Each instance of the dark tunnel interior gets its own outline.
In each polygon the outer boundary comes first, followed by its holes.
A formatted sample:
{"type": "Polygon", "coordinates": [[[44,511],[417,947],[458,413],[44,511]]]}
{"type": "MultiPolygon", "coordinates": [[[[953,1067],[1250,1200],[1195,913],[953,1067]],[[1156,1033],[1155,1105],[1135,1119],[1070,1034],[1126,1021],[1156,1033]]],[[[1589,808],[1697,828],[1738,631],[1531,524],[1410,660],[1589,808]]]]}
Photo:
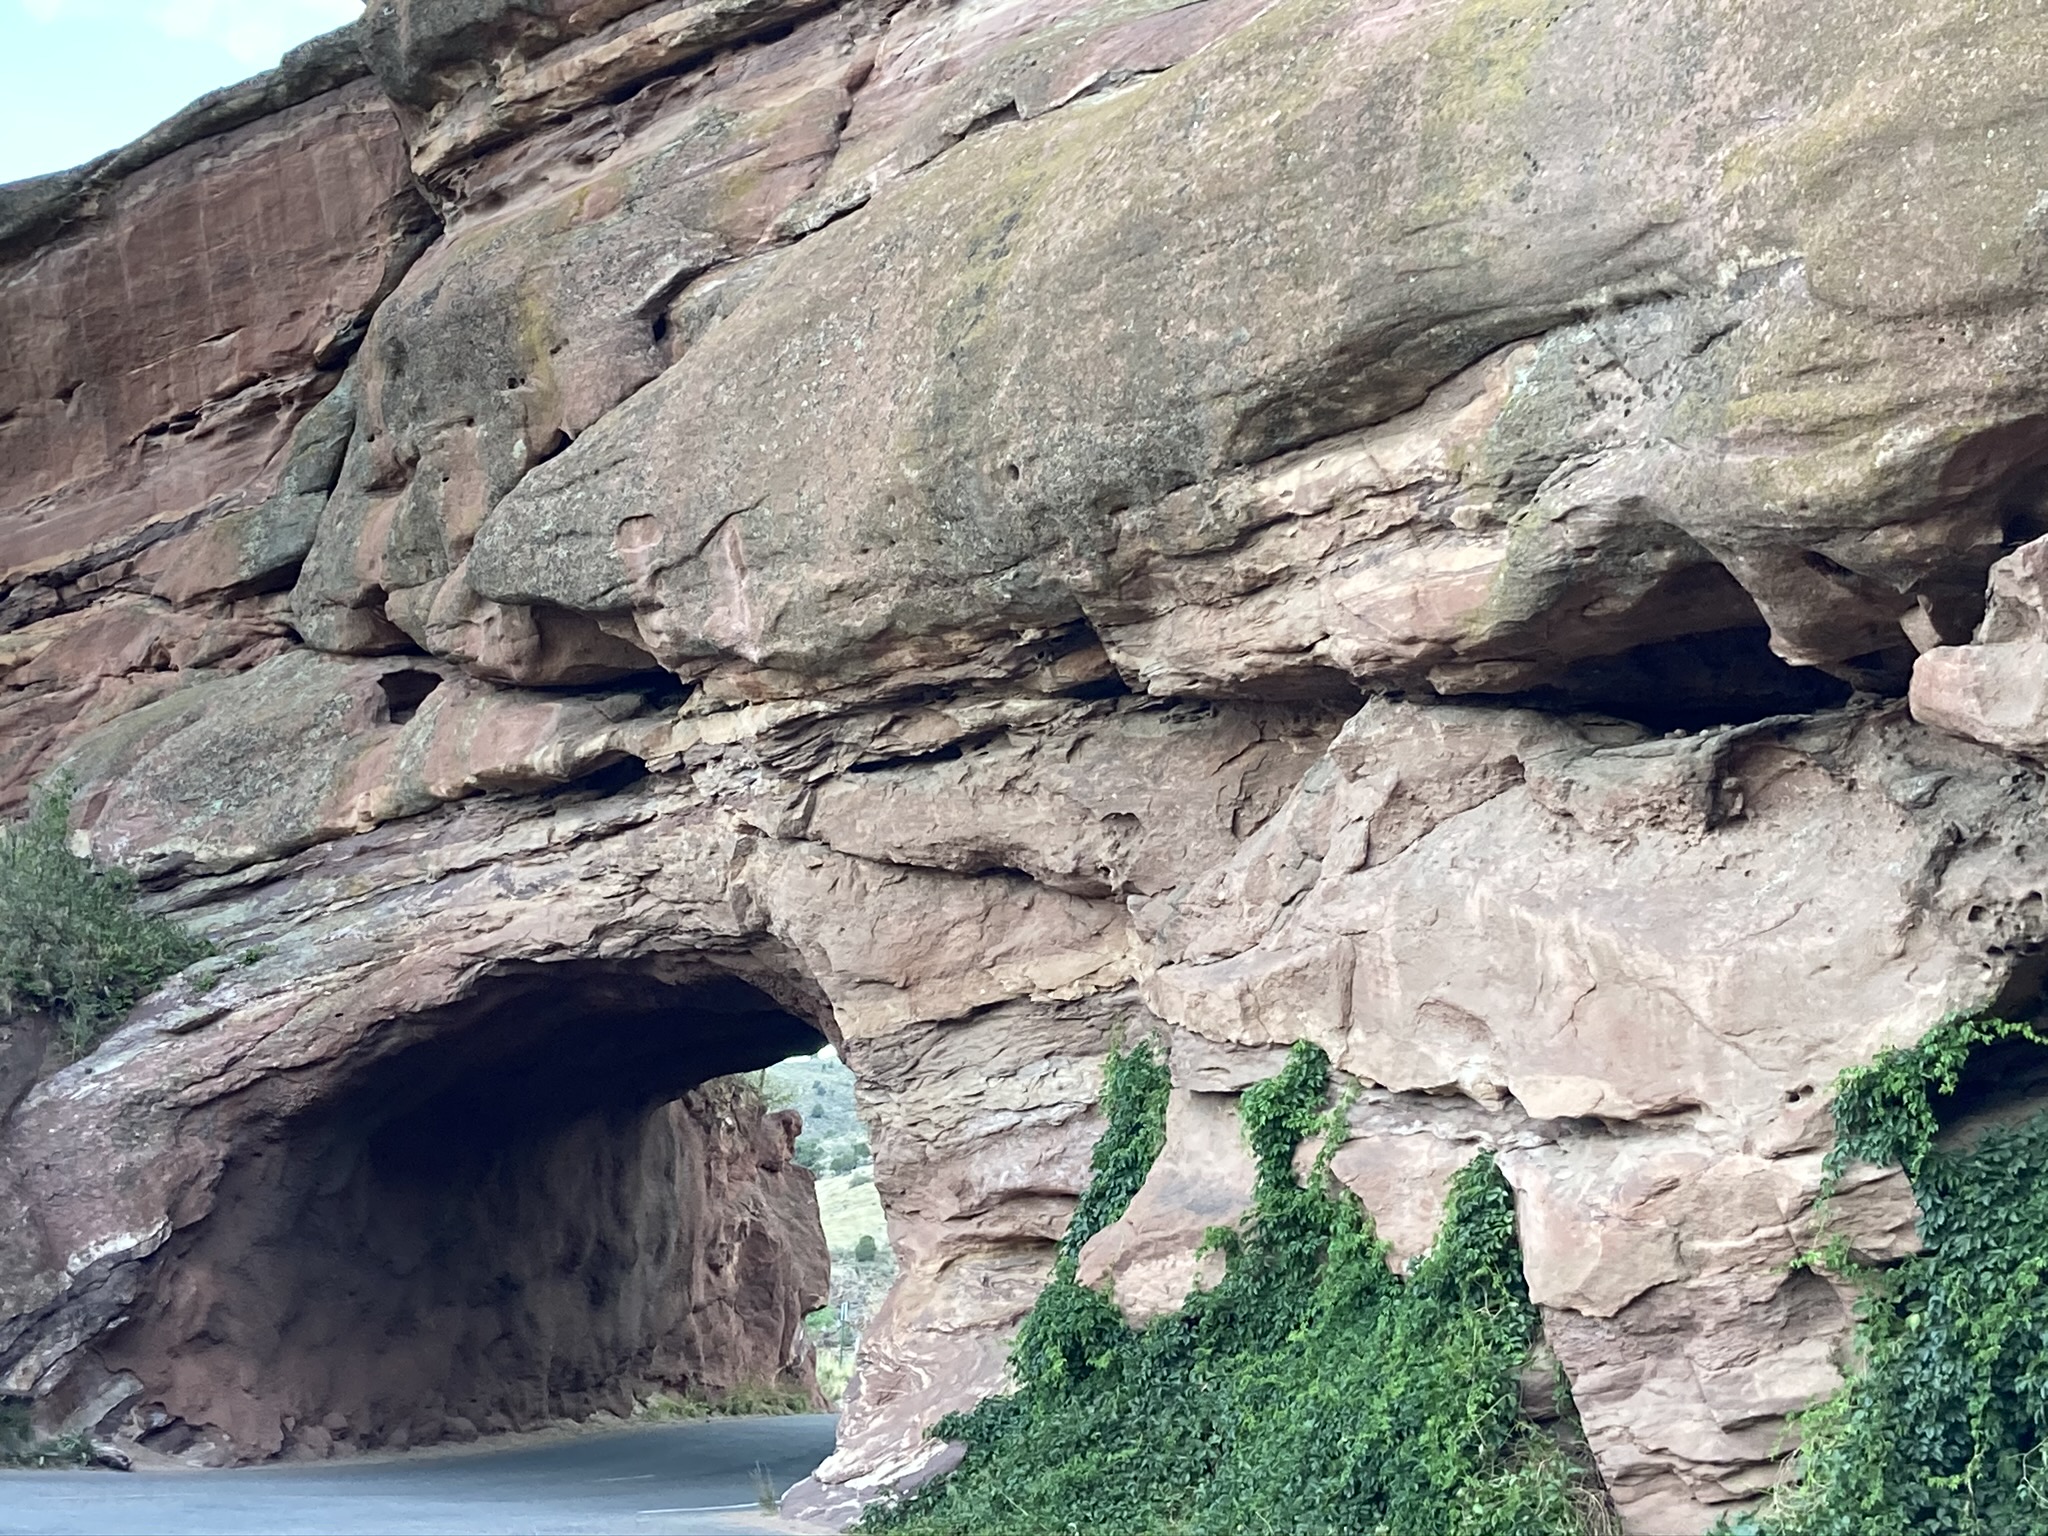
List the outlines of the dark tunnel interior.
{"type": "Polygon", "coordinates": [[[310,1100],[275,1117],[265,1138],[241,1140],[206,1217],[172,1239],[176,1287],[145,1305],[103,1350],[108,1367],[172,1386],[141,1412],[151,1449],[228,1460],[401,1448],[606,1411],[630,1413],[640,1386],[710,1393],[780,1374],[801,1387],[788,1356],[805,1311],[822,1302],[822,1239],[812,1256],[801,1239],[811,1185],[789,1158],[794,1132],[729,1079],[826,1044],[818,1030],[745,981],[705,968],[655,960],[510,966],[487,975],[461,1003],[389,1021],[371,1032],[310,1100]]]}

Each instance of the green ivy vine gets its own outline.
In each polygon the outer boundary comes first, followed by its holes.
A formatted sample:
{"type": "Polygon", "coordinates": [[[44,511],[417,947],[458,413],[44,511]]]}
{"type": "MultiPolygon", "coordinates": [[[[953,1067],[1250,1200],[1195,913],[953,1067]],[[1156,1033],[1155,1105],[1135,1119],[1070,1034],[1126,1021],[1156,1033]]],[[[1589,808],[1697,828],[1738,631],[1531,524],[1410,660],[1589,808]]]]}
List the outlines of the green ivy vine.
{"type": "Polygon", "coordinates": [[[1233,1536],[1243,1532],[1322,1536],[1577,1536],[1603,1506],[1596,1488],[1559,1443],[1521,1417],[1517,1381],[1538,1331],[1523,1282],[1510,1191],[1489,1156],[1478,1157],[1455,1178],[1437,1243],[1404,1277],[1393,1274],[1363,1206],[1328,1175],[1344,1105],[1329,1105],[1329,1061],[1314,1045],[1296,1045],[1280,1075],[1243,1095],[1242,1121],[1259,1170],[1254,1205],[1240,1232],[1211,1234],[1228,1259],[1223,1281],[1142,1330],[1129,1328],[1112,1300],[1075,1282],[1079,1246],[1126,1209],[1162,1144],[1168,1074],[1146,1044],[1113,1058],[1104,1099],[1109,1125],[1094,1154],[1095,1177],[1061,1246],[1055,1275],[1020,1332],[1012,1359],[1018,1390],[940,1423],[934,1434],[966,1443],[966,1459],[950,1477],[895,1505],[870,1510],[860,1529],[928,1536],[1233,1536]],[[1321,1133],[1324,1147],[1305,1183],[1294,1174],[1298,1146],[1321,1133]]]}
{"type": "Polygon", "coordinates": [[[1855,1339],[1858,1367],[1837,1395],[1801,1417],[1798,1479],[1764,1512],[1724,1527],[1736,1536],[2040,1536],[2048,1531],[2048,1114],[1990,1128],[1968,1145],[1940,1142],[1941,1111],[1953,1100],[1973,1051],[2014,1039],[2048,1046],[2034,1026],[1995,1019],[1955,1018],[1938,1025],[1916,1047],[1889,1052],[1840,1078],[1833,1107],[1838,1139],[1827,1164],[1830,1185],[1852,1160],[1903,1167],[1921,1208],[1921,1253],[1888,1269],[1852,1271],[1862,1288],[1855,1339]]]}

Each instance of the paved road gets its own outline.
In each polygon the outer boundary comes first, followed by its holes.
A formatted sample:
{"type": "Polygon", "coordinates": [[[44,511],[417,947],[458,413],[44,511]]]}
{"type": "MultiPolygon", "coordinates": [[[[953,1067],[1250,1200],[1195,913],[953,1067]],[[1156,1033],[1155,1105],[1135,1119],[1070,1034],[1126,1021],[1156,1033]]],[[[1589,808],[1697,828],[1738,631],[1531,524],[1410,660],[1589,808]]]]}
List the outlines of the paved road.
{"type": "Polygon", "coordinates": [[[507,1449],[474,1448],[377,1460],[214,1472],[0,1472],[0,1532],[14,1536],[272,1536],[594,1536],[598,1533],[687,1533],[691,1536],[753,1536],[796,1529],[761,1513],[756,1489],[764,1480],[778,1492],[806,1475],[832,1450],[834,1418],[818,1415],[618,1429],[507,1449]]]}

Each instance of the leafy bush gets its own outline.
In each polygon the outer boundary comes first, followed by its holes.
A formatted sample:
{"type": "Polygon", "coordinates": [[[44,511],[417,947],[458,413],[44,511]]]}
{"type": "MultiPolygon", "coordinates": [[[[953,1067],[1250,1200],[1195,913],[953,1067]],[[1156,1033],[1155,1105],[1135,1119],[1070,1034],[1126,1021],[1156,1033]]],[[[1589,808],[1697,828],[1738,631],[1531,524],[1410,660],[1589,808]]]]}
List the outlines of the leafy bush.
{"type": "Polygon", "coordinates": [[[55,1018],[62,1047],[74,1058],[88,1054],[160,981],[210,953],[209,947],[175,924],[135,910],[133,878],[124,871],[99,869],[72,854],[67,846],[69,794],[61,784],[38,795],[24,821],[0,829],[0,1015],[42,1012],[55,1018]]]}
{"type": "Polygon", "coordinates": [[[857,1263],[872,1263],[877,1259],[879,1250],[875,1238],[870,1234],[863,1234],[855,1245],[854,1258],[857,1263]]]}
{"type": "Polygon", "coordinates": [[[1863,1271],[1855,1349],[1861,1366],[1837,1396],[1801,1417],[1800,1479],[1761,1517],[1738,1521],[1728,1529],[1755,1536],[2011,1536],[2048,1531],[2048,1114],[1986,1132],[1972,1147],[1937,1146],[1941,1102],[1955,1093],[1971,1051],[2013,1039],[2047,1044],[2032,1027],[1999,1020],[1953,1019],[1940,1024],[1919,1044],[1843,1074],[1834,1105],[1838,1142],[1829,1164],[1831,1179],[1852,1159],[1902,1165],[1920,1203],[1922,1253],[1886,1271],[1863,1271]]]}
{"type": "Polygon", "coordinates": [[[785,1384],[743,1383],[720,1395],[712,1405],[714,1416],[730,1416],[793,1415],[811,1412],[814,1405],[808,1392],[785,1384]]]}
{"type": "Polygon", "coordinates": [[[935,1434],[967,1443],[967,1458],[950,1478],[866,1517],[860,1528],[932,1536],[1089,1532],[1093,1536],[1215,1536],[1243,1532],[1385,1536],[1560,1536],[1581,1531],[1600,1498],[1559,1446],[1519,1417],[1517,1382],[1538,1328],[1521,1276],[1510,1191],[1487,1156],[1456,1176],[1439,1240],[1405,1279],[1391,1272],[1362,1205],[1328,1176],[1333,1134],[1305,1185],[1294,1178],[1293,1156],[1305,1137],[1338,1129],[1344,1108],[1328,1109],[1328,1059],[1302,1043],[1279,1076],[1244,1095],[1242,1121],[1259,1170],[1255,1202],[1241,1234],[1212,1234],[1228,1258],[1224,1280],[1142,1331],[1129,1329],[1112,1301],[1074,1281],[1079,1246],[1127,1207],[1162,1143],[1167,1073],[1146,1046],[1114,1059],[1104,1100],[1110,1124],[1096,1150],[1094,1180],[1061,1247],[1055,1275],[1021,1330],[1011,1359],[1019,1390],[940,1423],[935,1434]]]}

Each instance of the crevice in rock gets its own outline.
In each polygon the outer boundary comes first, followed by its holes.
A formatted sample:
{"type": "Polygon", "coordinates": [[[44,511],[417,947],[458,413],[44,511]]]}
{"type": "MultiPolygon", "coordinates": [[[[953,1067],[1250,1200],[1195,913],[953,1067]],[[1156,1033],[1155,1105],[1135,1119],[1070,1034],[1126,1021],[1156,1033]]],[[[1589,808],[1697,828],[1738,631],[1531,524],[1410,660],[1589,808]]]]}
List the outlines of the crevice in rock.
{"type": "Polygon", "coordinates": [[[856,775],[873,774],[913,765],[926,766],[960,760],[965,754],[968,743],[965,738],[948,743],[930,752],[897,755],[856,762],[848,767],[847,772],[856,775]]]}
{"type": "MultiPolygon", "coordinates": [[[[2001,1126],[2015,1126],[2033,1118],[2048,1106],[2048,1049],[2025,1039],[2013,1038],[1978,1046],[1972,1051],[1954,1093],[1934,1100],[1942,1144],[1953,1149],[1970,1147],[1988,1131],[2001,1126]]],[[[2034,1000],[2038,1013],[2041,999],[2034,1000]]]]}
{"type": "Polygon", "coordinates": [[[959,143],[982,131],[1023,120],[1014,101],[1008,101],[975,116],[960,128],[954,142],[959,143]]]}
{"type": "Polygon", "coordinates": [[[2004,552],[2009,553],[2023,545],[2048,534],[2048,465],[2026,471],[2015,477],[2002,497],[1999,508],[2004,552]]]}
{"type": "Polygon", "coordinates": [[[1309,449],[1321,441],[1378,426],[1424,404],[1434,390],[1490,355],[1596,319],[1620,319],[1634,310],[1662,304],[1677,296],[1666,278],[1653,275],[1602,296],[1602,302],[1559,303],[1541,308],[1492,308],[1457,317],[1455,324],[1419,326],[1391,343],[1384,336],[1343,340],[1317,356],[1302,360],[1290,377],[1276,381],[1242,408],[1218,459],[1222,468],[1241,470],[1309,449]],[[1406,364],[1397,383],[1387,365],[1396,357],[1406,364]]]}
{"type": "Polygon", "coordinates": [[[1077,684],[1063,691],[1061,696],[1084,701],[1109,700],[1134,696],[1134,691],[1120,674],[1113,671],[1104,676],[1077,684]]]}
{"type": "Polygon", "coordinates": [[[1903,698],[1908,690],[1917,653],[1910,644],[1903,644],[1862,654],[1832,665],[1825,670],[1856,691],[1892,698],[1903,698]]]}
{"type": "Polygon", "coordinates": [[[1751,723],[1777,716],[1816,713],[1846,705],[1855,691],[1850,683],[1814,668],[1792,666],[1771,652],[1767,628],[1743,628],[1696,635],[1639,646],[1610,656],[1587,658],[1570,664],[1548,685],[1515,693],[1459,695],[1462,699],[1563,713],[1603,714],[1639,723],[1654,732],[1691,731],[1751,723]]]}
{"type": "Polygon", "coordinates": [[[529,446],[525,459],[525,468],[530,470],[559,456],[572,445],[574,438],[564,429],[557,427],[529,446]]]}
{"type": "MultiPolygon", "coordinates": [[[[2037,1023],[2048,1022],[2048,953],[2037,949],[2018,958],[1996,996],[1987,1006],[1987,1012],[1994,1017],[2037,1023]]],[[[1945,857],[1936,873],[1936,878],[1945,871],[1962,848],[1961,837],[1944,840],[1945,857]]],[[[1922,884],[1932,886],[1923,879],[1922,884]]]]}
{"type": "MultiPolygon", "coordinates": [[[[608,106],[622,106],[678,77],[695,72],[720,55],[762,48],[784,41],[820,10],[829,8],[829,4],[821,3],[789,19],[755,31],[744,31],[683,53],[663,65],[633,77],[597,98],[608,106]]],[[[589,41],[600,39],[606,34],[597,32],[589,41]]]]}
{"type": "Polygon", "coordinates": [[[652,776],[644,760],[627,754],[621,754],[566,784],[545,794],[557,798],[569,795],[598,799],[621,793],[652,776]]]}

